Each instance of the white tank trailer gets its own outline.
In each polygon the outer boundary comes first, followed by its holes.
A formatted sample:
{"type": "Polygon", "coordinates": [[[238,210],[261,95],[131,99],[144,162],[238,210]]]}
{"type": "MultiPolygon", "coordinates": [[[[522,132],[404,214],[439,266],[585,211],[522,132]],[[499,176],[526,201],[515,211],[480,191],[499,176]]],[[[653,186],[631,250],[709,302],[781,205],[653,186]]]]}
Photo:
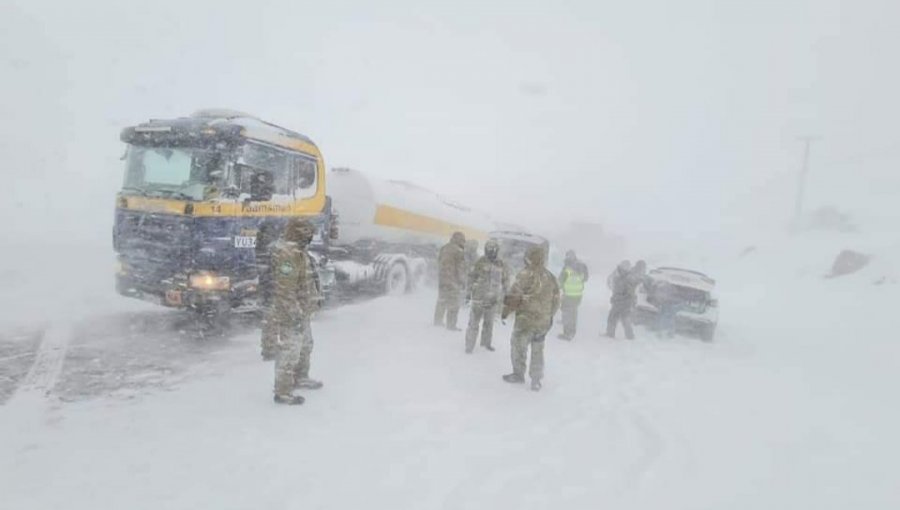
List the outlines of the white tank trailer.
{"type": "Polygon", "coordinates": [[[336,218],[336,229],[329,251],[328,269],[334,272],[334,291],[339,293],[367,290],[377,293],[397,294],[412,291],[434,272],[436,256],[440,246],[448,241],[453,232],[461,231],[469,238],[483,243],[494,228],[494,224],[488,216],[447,199],[432,191],[407,182],[377,179],[350,168],[335,168],[327,173],[327,192],[331,199],[336,218]]]}

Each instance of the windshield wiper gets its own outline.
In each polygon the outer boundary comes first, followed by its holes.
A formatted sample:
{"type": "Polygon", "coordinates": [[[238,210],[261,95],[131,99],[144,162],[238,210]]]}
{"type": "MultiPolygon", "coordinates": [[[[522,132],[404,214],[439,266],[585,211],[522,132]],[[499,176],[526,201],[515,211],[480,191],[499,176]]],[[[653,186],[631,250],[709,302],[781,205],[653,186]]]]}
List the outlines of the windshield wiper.
{"type": "Polygon", "coordinates": [[[174,192],[170,192],[170,196],[174,197],[175,198],[186,200],[194,200],[194,197],[179,191],[172,191],[174,192]]]}
{"type": "Polygon", "coordinates": [[[172,198],[180,199],[185,200],[193,200],[195,198],[180,191],[175,190],[163,189],[152,190],[159,195],[163,195],[172,198]]]}
{"type": "Polygon", "coordinates": [[[132,192],[139,195],[143,196],[147,196],[147,190],[141,188],[129,186],[125,186],[121,188],[121,191],[132,192]]]}

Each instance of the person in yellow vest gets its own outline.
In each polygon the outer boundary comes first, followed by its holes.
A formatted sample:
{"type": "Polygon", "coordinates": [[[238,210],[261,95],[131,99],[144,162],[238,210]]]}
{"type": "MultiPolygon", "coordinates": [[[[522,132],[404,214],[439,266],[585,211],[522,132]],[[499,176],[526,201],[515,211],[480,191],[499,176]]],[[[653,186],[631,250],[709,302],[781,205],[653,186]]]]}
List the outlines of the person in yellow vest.
{"type": "Polygon", "coordinates": [[[563,326],[563,332],[557,338],[571,341],[575,336],[577,327],[578,309],[581,303],[584,292],[585,283],[589,277],[588,267],[578,259],[574,251],[570,250],[566,253],[564,266],[558,278],[559,284],[562,290],[561,311],[563,326]]]}

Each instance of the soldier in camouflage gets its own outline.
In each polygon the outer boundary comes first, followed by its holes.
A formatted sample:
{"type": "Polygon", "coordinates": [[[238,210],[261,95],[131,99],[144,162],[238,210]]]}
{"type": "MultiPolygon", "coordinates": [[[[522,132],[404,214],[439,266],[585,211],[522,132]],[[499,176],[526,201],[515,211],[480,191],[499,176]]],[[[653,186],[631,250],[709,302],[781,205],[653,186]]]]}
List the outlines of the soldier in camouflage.
{"type": "Polygon", "coordinates": [[[510,383],[523,383],[529,346],[531,350],[531,361],[529,371],[531,379],[531,389],[537,391],[541,389],[541,381],[543,377],[544,359],[543,352],[546,335],[552,326],[553,318],[560,306],[560,292],[557,280],[545,267],[546,259],[544,251],[541,247],[533,246],[525,254],[525,268],[520,272],[506,297],[502,316],[504,320],[510,313],[516,312],[516,317],[511,342],[511,356],[513,372],[503,376],[503,380],[510,383]]]}
{"type": "Polygon", "coordinates": [[[465,269],[465,235],[460,232],[455,232],[452,236],[450,241],[440,249],[438,259],[439,283],[439,293],[434,315],[434,326],[446,325],[447,329],[459,331],[457,326],[458,314],[466,284],[465,269]],[[443,321],[446,314],[446,323],[443,321]]]}
{"type": "Polygon", "coordinates": [[[509,272],[504,262],[498,258],[499,244],[493,240],[489,240],[484,247],[484,255],[477,260],[469,275],[468,291],[466,301],[471,304],[469,321],[466,333],[465,351],[470,354],[474,349],[480,326],[482,327],[481,336],[481,346],[490,351],[495,351],[491,344],[493,324],[498,308],[508,287],[509,277],[509,272]]]}
{"type": "Polygon", "coordinates": [[[313,339],[310,327],[310,317],[316,305],[314,269],[307,248],[315,232],[313,225],[306,219],[290,218],[282,237],[272,248],[271,260],[273,287],[270,316],[274,323],[278,338],[278,352],[275,365],[274,399],[276,403],[291,404],[303,404],[304,398],[293,393],[297,388],[317,389],[322,387],[322,383],[309,378],[310,358],[313,347],[313,339]]]}
{"type": "Polygon", "coordinates": [[[608,318],[606,335],[611,338],[615,338],[616,325],[621,322],[624,329],[626,338],[630,340],[634,339],[634,335],[631,317],[632,311],[636,302],[636,290],[642,279],[633,272],[630,262],[626,260],[621,262],[614,272],[609,277],[607,282],[612,294],[610,300],[611,306],[608,318]]]}
{"type": "Polygon", "coordinates": [[[275,321],[270,318],[272,288],[271,251],[272,245],[277,238],[277,231],[273,223],[265,220],[258,228],[255,247],[255,257],[258,275],[258,299],[263,315],[261,326],[261,356],[266,361],[274,360],[277,352],[277,330],[275,326],[275,321]]]}

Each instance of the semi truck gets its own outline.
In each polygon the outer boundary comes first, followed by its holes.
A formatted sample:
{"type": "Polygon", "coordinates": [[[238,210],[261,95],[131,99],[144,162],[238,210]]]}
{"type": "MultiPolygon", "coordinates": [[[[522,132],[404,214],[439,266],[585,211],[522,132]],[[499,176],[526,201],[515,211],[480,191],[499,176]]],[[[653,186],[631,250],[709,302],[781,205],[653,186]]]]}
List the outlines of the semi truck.
{"type": "Polygon", "coordinates": [[[337,296],[361,292],[410,292],[427,277],[430,262],[453,231],[461,231],[473,239],[485,240],[492,224],[489,218],[423,188],[401,181],[384,181],[344,167],[327,171],[321,151],[309,137],[244,113],[228,110],[203,110],[187,117],[153,120],[123,129],[120,139],[126,144],[124,183],[116,198],[113,245],[117,255],[116,288],[120,294],[172,307],[197,311],[206,317],[257,309],[258,275],[255,252],[257,234],[262,226],[277,232],[294,216],[307,217],[317,228],[311,247],[324,293],[337,296]]]}

